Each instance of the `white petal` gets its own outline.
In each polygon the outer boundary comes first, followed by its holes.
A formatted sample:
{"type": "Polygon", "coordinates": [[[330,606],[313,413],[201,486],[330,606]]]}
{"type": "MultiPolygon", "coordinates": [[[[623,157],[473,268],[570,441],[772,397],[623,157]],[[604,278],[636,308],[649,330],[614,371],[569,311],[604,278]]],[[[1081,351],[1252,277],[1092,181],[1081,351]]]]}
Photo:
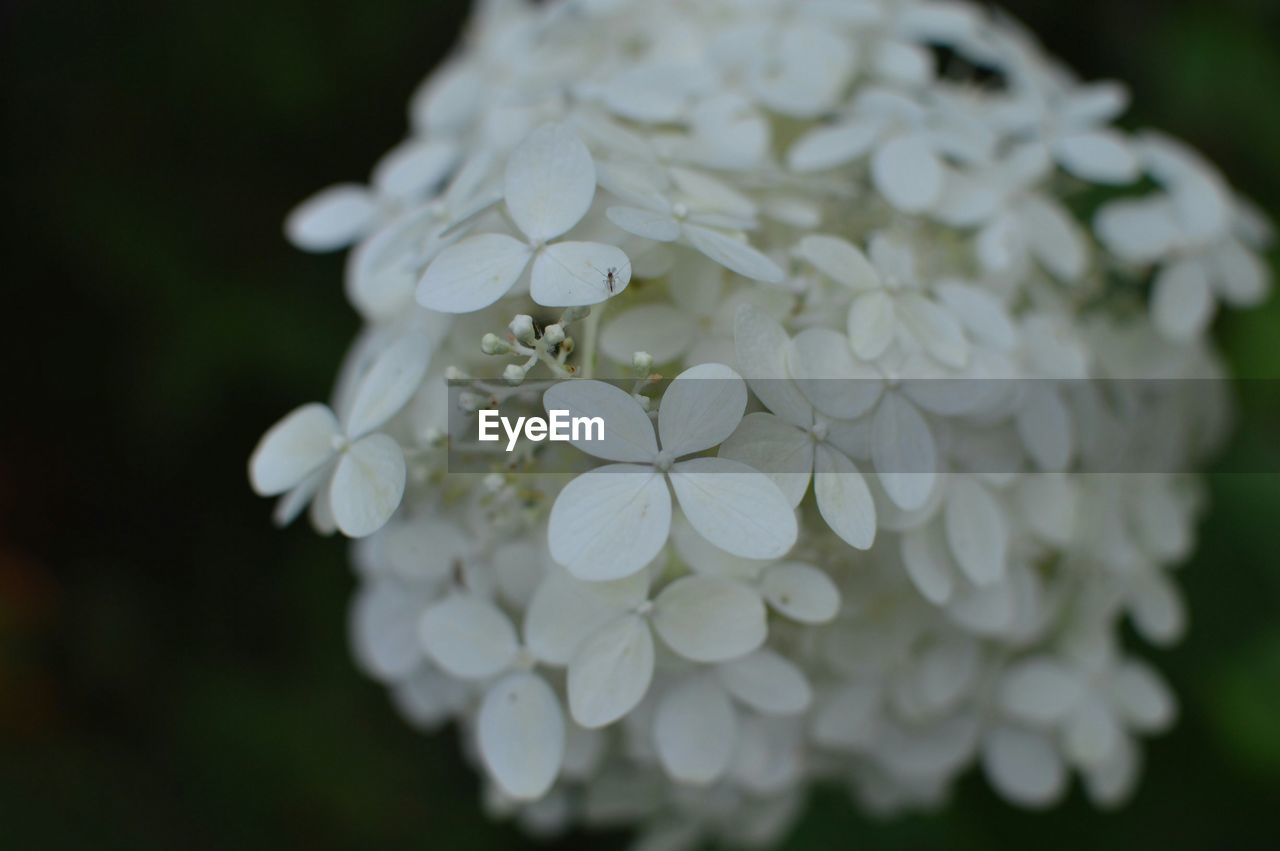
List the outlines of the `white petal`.
{"type": "Polygon", "coordinates": [[[944,187],[944,172],[942,164],[926,138],[921,135],[910,135],[896,138],[878,148],[872,160],[872,177],[879,192],[896,208],[905,213],[922,213],[939,201],[944,187]]]}
{"type": "Polygon", "coordinates": [[[1060,799],[1066,788],[1067,774],[1062,760],[1049,739],[1041,734],[1001,725],[988,733],[983,744],[982,763],[989,781],[1003,797],[1016,804],[1033,808],[1043,808],[1060,799]]]}
{"type": "Polygon", "coordinates": [[[902,560],[909,577],[922,596],[935,605],[944,605],[950,600],[954,590],[954,569],[952,559],[934,525],[909,530],[902,535],[900,547],[902,560]]]}
{"type": "Polygon", "coordinates": [[[555,307],[592,305],[606,300],[624,291],[630,282],[632,266],[627,255],[615,246],[592,242],[559,242],[546,247],[538,256],[532,268],[530,293],[536,303],[555,307]]]}
{"type": "Polygon", "coordinates": [[[1189,341],[1201,335],[1211,320],[1214,312],[1214,303],[1206,270],[1202,264],[1193,259],[1176,263],[1163,269],[1157,277],[1154,287],[1151,306],[1153,319],[1159,330],[1169,338],[1176,341],[1189,341]]]}
{"type": "Polygon", "coordinates": [[[746,416],[732,435],[720,447],[718,456],[743,463],[766,474],[786,496],[793,507],[799,504],[808,488],[814,460],[814,442],[807,433],[771,414],[758,412],[746,416]]]}
{"type": "Polygon", "coordinates": [[[508,161],[505,176],[504,193],[511,218],[530,241],[544,241],[562,235],[579,222],[590,207],[596,188],[596,171],[590,152],[574,131],[566,124],[547,124],[532,132],[512,154],[508,161]]]}
{"type": "Polygon", "coordinates": [[[722,443],[736,429],[742,418],[747,402],[747,387],[737,373],[723,364],[702,364],[683,371],[666,389],[659,410],[658,428],[663,450],[675,458],[703,451],[722,443]]]}
{"type": "Polygon", "coordinates": [[[735,353],[739,368],[753,391],[770,410],[788,422],[806,429],[813,424],[813,411],[811,406],[791,381],[787,365],[789,346],[789,338],[779,322],[751,305],[745,304],[736,309],[734,331],[735,353]]]}
{"type": "Polygon", "coordinates": [[[1009,351],[1016,343],[1016,333],[1007,310],[997,297],[988,291],[972,285],[955,282],[947,282],[937,285],[936,291],[940,300],[975,339],[983,341],[1002,351],[1009,351]]]}
{"type": "Polygon", "coordinates": [[[1019,209],[1029,246],[1038,260],[1050,273],[1060,280],[1069,283],[1079,280],[1086,270],[1089,258],[1087,245],[1076,222],[1060,204],[1036,196],[1025,200],[1019,209]]]}
{"type": "Polygon", "coordinates": [[[826,747],[855,750],[868,747],[873,743],[877,728],[877,717],[882,701],[882,692],[877,682],[869,681],[851,683],[843,686],[819,705],[813,719],[813,740],[826,747]]]}
{"type": "Polygon", "coordinates": [[[761,649],[743,658],[723,664],[716,670],[721,682],[733,696],[765,715],[793,715],[806,711],[812,700],[812,691],[804,672],[793,662],[770,649],[761,649]]]}
{"type": "Polygon", "coordinates": [[[840,594],[836,585],[825,572],[813,566],[797,562],[786,562],[769,567],[762,578],[760,587],[762,595],[772,608],[791,619],[805,624],[818,624],[827,622],[834,618],[840,607],[840,594]]]}
{"type": "Polygon", "coordinates": [[[600,344],[602,352],[616,362],[629,366],[636,352],[644,351],[652,356],[656,365],[673,361],[689,349],[698,333],[697,321],[693,316],[668,304],[661,303],[642,305],[628,310],[608,323],[601,334],[600,344]]]}
{"type": "Polygon", "coordinates": [[[931,300],[919,295],[910,294],[899,298],[894,306],[900,327],[907,329],[926,352],[942,364],[955,368],[962,368],[968,363],[969,353],[968,342],[959,323],[951,313],[931,300]]]}
{"type": "Polygon", "coordinates": [[[717,263],[732,271],[751,279],[774,284],[782,283],[786,277],[783,270],[767,256],[751,246],[748,242],[735,238],[717,230],[686,223],[682,229],[683,235],[694,248],[717,263]]]}
{"type": "Polygon", "coordinates": [[[798,172],[813,172],[835,167],[862,157],[869,151],[879,137],[884,125],[879,119],[863,119],[852,122],[813,130],[800,138],[789,150],[787,156],[789,168],[798,172]]]}
{"type": "Polygon", "coordinates": [[[1067,722],[1064,735],[1064,745],[1067,756],[1079,765],[1088,767],[1102,765],[1115,750],[1124,734],[1114,713],[1099,695],[1088,694],[1067,722]]]}
{"type": "Polygon", "coordinates": [[[458,593],[447,597],[424,611],[419,626],[419,633],[423,646],[437,664],[449,674],[464,679],[484,679],[500,672],[510,664],[517,652],[517,638],[515,630],[507,616],[489,601],[470,593],[458,593]]]}
{"type": "Polygon", "coordinates": [[[424,334],[411,333],[399,338],[377,357],[356,388],[350,408],[345,417],[347,435],[354,440],[379,428],[404,407],[423,381],[431,358],[431,343],[424,334]]]}
{"type": "Polygon", "coordinates": [[[1236,240],[1227,240],[1213,253],[1210,261],[1214,270],[1216,283],[1224,301],[1238,307],[1255,307],[1265,299],[1269,290],[1269,269],[1258,255],[1236,240]]]}
{"type": "Polygon", "coordinates": [[[737,734],[737,717],[726,694],[714,681],[706,678],[696,678],[677,687],[665,696],[659,705],[655,719],[654,740],[663,767],[671,778],[681,783],[702,785],[712,782],[725,772],[732,756],[737,734]]]}
{"type": "Polygon", "coordinates": [[[353,602],[350,617],[350,632],[354,652],[362,666],[374,677],[385,682],[396,681],[407,677],[423,660],[423,650],[418,636],[417,623],[421,610],[421,600],[393,583],[377,582],[365,584],[353,602]]]}
{"type": "Polygon", "coordinates": [[[936,445],[927,423],[916,407],[895,393],[888,393],[880,402],[872,421],[872,456],[874,467],[887,494],[895,505],[909,511],[924,506],[934,486],[937,468],[936,445]]]}
{"type": "Polygon", "coordinates": [[[368,319],[388,319],[398,315],[413,302],[417,284],[421,275],[422,247],[439,228],[434,211],[427,209],[394,221],[362,241],[349,255],[345,271],[345,290],[349,300],[368,319]]]}
{"type": "Polygon", "coordinates": [[[332,458],[334,453],[334,441],[341,433],[337,420],[328,407],[316,402],[296,409],[268,430],[260,440],[251,457],[249,467],[250,481],[256,493],[263,496],[273,496],[293,489],[332,458]]]}
{"type": "Polygon", "coordinates": [[[824,444],[816,448],[814,488],[819,510],[823,518],[834,532],[849,545],[860,550],[870,549],[875,539],[876,527],[876,515],[874,501],[863,477],[848,457],[824,444]]]}
{"type": "Polygon", "coordinates": [[[795,543],[798,531],[793,508],[785,495],[767,476],[740,463],[722,458],[697,458],[675,464],[670,471],[669,477],[683,513],[696,530],[715,545],[734,555],[757,559],[778,558],[786,554],[795,543]]]}
{"type": "Polygon", "coordinates": [[[544,578],[527,607],[523,628],[526,645],[536,658],[551,665],[567,665],[583,642],[594,633],[629,610],[641,604],[647,598],[648,578],[643,571],[621,580],[609,582],[583,582],[559,570],[553,570],[544,578]]]}
{"type": "Polygon", "coordinates": [[[1085,180],[1102,184],[1130,184],[1140,176],[1139,160],[1120,131],[1105,129],[1071,134],[1058,139],[1054,146],[1055,156],[1065,170],[1085,180]]]}
{"type": "Polygon", "coordinates": [[[559,773],[565,751],[565,728],[563,715],[554,692],[540,677],[528,672],[519,672],[508,675],[489,689],[481,706],[477,721],[477,735],[481,755],[488,772],[507,795],[518,800],[537,800],[548,791],[559,773]]]}
{"type": "Polygon", "coordinates": [[[306,251],[323,252],[343,248],[355,241],[373,225],[377,212],[374,200],[365,187],[355,184],[339,184],[322,190],[302,203],[289,214],[285,224],[286,236],[293,245],[306,251]]]}
{"type": "Polygon", "coordinates": [[[885,292],[875,291],[858,296],[850,306],[847,323],[847,331],[850,344],[858,357],[866,361],[875,361],[883,354],[893,340],[897,324],[893,301],[885,292]]]}
{"type": "Polygon", "coordinates": [[[1181,237],[1180,229],[1174,218],[1172,206],[1166,202],[1128,199],[1108,203],[1099,210],[1094,223],[1095,230],[1105,246],[1127,261],[1134,263],[1147,263],[1156,260],[1173,247],[1181,237]]]}
{"type": "Polygon", "coordinates": [[[949,483],[944,518],[947,539],[959,567],[975,585],[988,585],[1000,581],[1005,574],[1008,539],[1007,525],[1003,510],[986,489],[973,478],[957,475],[949,483]]]}
{"type": "Polygon", "coordinates": [[[528,264],[532,251],[528,245],[509,236],[497,234],[481,234],[473,236],[445,249],[431,262],[418,286],[416,296],[419,304],[429,309],[447,313],[467,313],[482,309],[502,298],[515,284],[528,264]]]}
{"type": "Polygon", "coordinates": [[[767,634],[765,607],[758,594],[743,584],[727,579],[687,575],[666,587],[655,599],[652,620],[654,628],[672,650],[689,659],[701,662],[720,662],[743,656],[762,646],[767,634]]]}
{"type": "Polygon", "coordinates": [[[403,451],[395,440],[384,434],[375,434],[364,437],[350,446],[339,459],[328,491],[333,517],[339,530],[350,538],[366,537],[385,525],[400,504],[405,485],[406,469],[403,451]]]}
{"type": "Polygon", "coordinates": [[[1016,419],[1017,430],[1024,445],[1040,470],[1055,472],[1065,470],[1071,460],[1072,448],[1072,425],[1070,413],[1055,387],[1048,381],[1036,381],[1028,388],[1029,394],[1016,419]]]}
{"type": "Polygon", "coordinates": [[[546,410],[568,410],[570,417],[602,418],[605,424],[603,440],[579,440],[573,444],[582,451],[604,460],[644,463],[652,461],[658,450],[653,424],[640,404],[626,391],[612,384],[594,380],[572,380],[558,383],[547,390],[542,400],[546,410]]]}
{"type": "Polygon", "coordinates": [[[999,683],[999,702],[1002,709],[1013,717],[1030,724],[1049,725],[1061,721],[1076,705],[1082,694],[1079,680],[1057,660],[1047,657],[1033,657],[1014,664],[1005,671],[999,683]]]}
{"type": "Polygon", "coordinates": [[[670,530],[671,510],[670,494],[664,479],[650,467],[610,465],[577,477],[560,492],[550,514],[548,540],[552,557],[578,578],[589,581],[604,581],[623,578],[641,569],[655,557],[665,544],[670,530]]]}
{"type": "Polygon", "coordinates": [[[1110,686],[1111,699],[1116,709],[1133,728],[1145,732],[1159,732],[1167,728],[1172,722],[1176,713],[1176,702],[1167,685],[1151,668],[1136,662],[1125,662],[1115,671],[1110,686]]]}
{"type": "Polygon", "coordinates": [[[817,410],[835,419],[855,419],[870,410],[880,396],[883,386],[877,372],[856,362],[850,349],[848,338],[836,331],[824,328],[809,328],[797,335],[790,343],[787,364],[797,387],[817,410]]]}
{"type": "Polygon", "coordinates": [[[664,242],[673,242],[680,237],[680,226],[668,212],[651,210],[633,207],[617,206],[606,209],[606,216],[617,227],[631,234],[655,241],[664,242]]]}
{"type": "Polygon", "coordinates": [[[643,698],[652,679],[654,664],[654,647],[650,629],[643,619],[636,615],[626,615],[610,623],[589,637],[580,647],[568,666],[567,690],[571,714],[577,723],[588,728],[602,727],[627,715],[643,698]]]}
{"type": "Polygon", "coordinates": [[[424,196],[442,182],[458,161],[458,149],[451,143],[437,140],[429,141],[412,140],[396,147],[380,160],[373,174],[373,182],[379,193],[399,199],[406,200],[424,196]]]}
{"type": "Polygon", "coordinates": [[[877,288],[881,285],[879,275],[861,250],[846,240],[828,235],[814,234],[804,237],[794,250],[796,256],[808,262],[831,279],[854,290],[868,290],[877,288]]]}

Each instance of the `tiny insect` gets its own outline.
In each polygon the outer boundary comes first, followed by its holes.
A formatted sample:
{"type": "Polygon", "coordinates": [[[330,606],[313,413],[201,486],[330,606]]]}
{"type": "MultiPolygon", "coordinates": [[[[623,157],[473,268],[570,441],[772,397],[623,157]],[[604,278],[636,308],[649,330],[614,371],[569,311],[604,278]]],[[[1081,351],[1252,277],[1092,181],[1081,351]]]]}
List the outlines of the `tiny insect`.
{"type": "Polygon", "coordinates": [[[615,285],[617,282],[617,275],[618,271],[617,267],[609,267],[605,273],[605,279],[608,289],[611,294],[615,292],[615,285]]]}

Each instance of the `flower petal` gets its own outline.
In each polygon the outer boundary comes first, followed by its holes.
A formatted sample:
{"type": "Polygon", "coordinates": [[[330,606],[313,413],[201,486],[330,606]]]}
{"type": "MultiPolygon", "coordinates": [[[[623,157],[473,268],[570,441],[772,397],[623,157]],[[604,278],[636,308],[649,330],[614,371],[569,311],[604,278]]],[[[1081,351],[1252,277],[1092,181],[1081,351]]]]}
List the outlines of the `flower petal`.
{"type": "Polygon", "coordinates": [[[698,458],[678,463],[670,470],[669,477],[683,513],[700,535],[727,552],[746,558],[764,559],[782,557],[794,546],[798,531],[793,508],[785,495],[767,476],[741,463],[722,458],[698,458]]]}
{"type": "Polygon", "coordinates": [[[528,264],[532,251],[528,245],[512,237],[499,234],[480,234],[464,240],[443,250],[430,264],[418,285],[416,296],[418,303],[424,307],[446,313],[467,313],[477,311],[499,300],[514,286],[528,264]]]}
{"type": "Polygon", "coordinates": [[[1065,765],[1053,744],[1045,735],[1008,726],[1000,726],[989,732],[983,743],[982,762],[988,780],[1003,797],[1018,805],[1034,808],[1045,808],[1061,798],[1066,788],[1067,776],[1065,765]]]}
{"type": "Polygon", "coordinates": [[[805,711],[812,701],[812,690],[804,673],[797,665],[773,650],[763,648],[740,659],[724,663],[717,668],[717,674],[722,684],[735,697],[762,714],[783,716],[799,714],[805,711]]]}
{"type": "Polygon", "coordinates": [[[808,262],[829,278],[851,289],[863,291],[875,289],[881,286],[879,275],[861,250],[846,240],[832,236],[820,234],[811,234],[803,238],[794,250],[796,256],[808,262]]]}
{"type": "Polygon", "coordinates": [[[872,159],[872,177],[877,189],[891,205],[903,213],[916,214],[925,212],[940,199],[944,186],[944,169],[939,158],[923,135],[906,135],[892,140],[878,148],[872,159]]]}
{"type": "Polygon", "coordinates": [[[885,125],[880,119],[861,119],[833,126],[816,128],[802,137],[787,151],[788,166],[794,171],[804,173],[824,170],[842,165],[864,156],[874,145],[885,125]]]}
{"type": "Polygon", "coordinates": [[[671,522],[670,494],[665,481],[653,468],[629,465],[610,465],[574,478],[559,494],[550,514],[548,540],[551,556],[577,578],[589,581],[604,581],[623,578],[640,570],[658,554],[667,541],[671,522]]]}
{"type": "Polygon", "coordinates": [[[624,291],[631,280],[631,263],[626,254],[615,246],[597,242],[559,242],[546,246],[538,255],[532,267],[530,294],[534,301],[541,305],[553,307],[582,306],[598,304],[624,291]]]}
{"type": "Polygon", "coordinates": [[[339,184],[322,190],[306,200],[290,213],[285,224],[286,236],[293,245],[306,251],[325,252],[343,248],[355,241],[373,225],[377,212],[375,201],[366,188],[357,184],[339,184]]]}
{"type": "Polygon", "coordinates": [[[737,239],[717,230],[686,223],[682,229],[683,235],[694,248],[717,263],[732,271],[751,279],[774,284],[782,283],[786,277],[785,272],[771,259],[744,240],[737,239]]]}
{"type": "Polygon", "coordinates": [[[403,450],[395,440],[384,434],[372,434],[352,444],[339,458],[328,493],[334,520],[339,530],[349,537],[356,538],[367,536],[385,525],[399,505],[404,492],[406,468],[403,450]]]}
{"type": "Polygon", "coordinates": [[[481,756],[490,775],[506,794],[518,800],[531,801],[542,797],[551,787],[559,773],[565,752],[565,727],[563,714],[555,694],[542,678],[528,672],[516,672],[505,677],[487,691],[477,718],[477,737],[481,756]]]}
{"type": "Polygon", "coordinates": [[[663,450],[674,458],[703,451],[721,443],[731,435],[741,421],[747,402],[747,388],[741,377],[726,365],[710,363],[694,366],[676,377],[667,388],[660,404],[658,426],[663,450]]]}
{"type": "Polygon", "coordinates": [[[1054,154],[1064,169],[1076,176],[1095,183],[1121,185],[1132,183],[1140,176],[1140,162],[1122,133],[1112,129],[1100,129],[1070,134],[1059,138],[1054,145],[1054,154]]]}
{"type": "Polygon", "coordinates": [[[523,629],[526,644],[536,658],[551,665],[567,665],[583,642],[595,632],[643,602],[647,598],[648,578],[643,571],[621,580],[606,582],[583,582],[558,569],[549,572],[538,587],[526,610],[523,629]]]}
{"type": "Polygon", "coordinates": [[[1176,341],[1186,341],[1195,339],[1204,332],[1213,316],[1215,306],[1205,265],[1193,260],[1185,260],[1166,267],[1160,272],[1155,282],[1151,305],[1152,317],[1158,329],[1167,337],[1176,341]]]}
{"type": "Polygon", "coordinates": [[[793,620],[807,624],[820,624],[832,620],[838,612],[841,598],[838,588],[827,574],[814,566],[797,562],[785,562],[771,566],[766,570],[761,580],[761,593],[772,609],[793,620]]]}
{"type": "Polygon", "coordinates": [[[688,313],[680,310],[669,304],[644,304],[626,311],[608,323],[602,332],[600,343],[601,351],[615,362],[630,366],[635,352],[644,351],[651,355],[655,364],[664,364],[675,360],[689,349],[697,336],[698,330],[696,319],[688,313]]]}
{"type": "Polygon", "coordinates": [[[646,622],[636,614],[619,617],[599,630],[583,642],[568,665],[567,690],[571,714],[577,723],[586,728],[598,728],[614,722],[628,714],[643,698],[652,680],[654,665],[654,649],[652,635],[646,622]]]}
{"type": "Polygon", "coordinates": [[[1080,681],[1056,659],[1040,656],[1027,659],[1013,664],[1002,675],[998,688],[999,706],[1012,717],[1024,722],[1037,725],[1052,725],[1064,719],[1080,699],[1082,693],[1080,681]]]}
{"type": "Polygon", "coordinates": [[[813,425],[813,408],[790,380],[787,362],[789,338],[779,322],[752,305],[744,303],[736,309],[734,331],[735,353],[738,367],[751,389],[768,408],[787,422],[805,429],[813,425]]]}
{"type": "Polygon", "coordinates": [[[856,419],[874,406],[882,391],[882,382],[877,371],[856,362],[851,351],[848,338],[836,331],[825,328],[811,328],[803,331],[790,341],[787,363],[797,387],[814,408],[832,418],[844,420],[856,419]]]}
{"type": "Polygon", "coordinates": [[[601,418],[605,424],[603,440],[584,440],[572,441],[577,448],[589,454],[605,460],[644,463],[651,462],[658,451],[658,447],[653,425],[648,415],[632,395],[615,385],[595,380],[572,380],[558,383],[547,390],[542,398],[546,411],[567,410],[570,417],[601,418]]]}
{"type": "Polygon", "coordinates": [[[767,635],[765,608],[758,593],[741,583],[728,579],[698,576],[686,576],[667,586],[654,601],[652,620],[654,628],[670,648],[682,656],[697,662],[720,662],[746,655],[762,645],[767,635]]]}
{"type": "Polygon", "coordinates": [[[449,596],[431,606],[423,613],[419,626],[419,635],[423,646],[434,661],[446,672],[462,679],[484,679],[500,672],[512,662],[518,649],[516,632],[508,617],[491,602],[472,593],[458,593],[449,596]]]}
{"type": "Polygon", "coordinates": [[[508,209],[514,222],[531,242],[545,241],[564,234],[580,221],[590,207],[596,191],[596,171],[590,152],[575,132],[566,124],[553,123],[545,125],[532,132],[509,157],[505,173],[504,192],[508,209]]]}
{"type": "Polygon", "coordinates": [[[823,518],[834,532],[849,545],[860,550],[871,549],[876,533],[876,513],[873,498],[862,475],[847,456],[824,444],[818,444],[816,451],[814,473],[814,488],[819,510],[823,518]]]}
{"type": "Polygon", "coordinates": [[[295,409],[265,433],[255,449],[249,464],[250,481],[255,492],[262,496],[273,496],[293,489],[332,458],[334,453],[334,441],[341,433],[337,420],[328,407],[317,402],[295,409]]]}
{"type": "Polygon", "coordinates": [[[944,518],[947,539],[959,567],[975,585],[989,585],[1000,581],[1005,575],[1008,541],[1007,523],[1002,509],[986,488],[969,476],[952,476],[949,483],[944,518]]]}
{"type": "Polygon", "coordinates": [[[910,511],[920,508],[926,503],[936,481],[937,459],[936,445],[927,422],[915,406],[895,393],[888,393],[881,401],[872,420],[872,460],[877,474],[890,500],[900,508],[910,511]]]}
{"type": "Polygon", "coordinates": [[[662,242],[675,242],[679,237],[681,232],[679,224],[671,217],[670,212],[625,206],[614,206],[606,209],[606,216],[617,227],[627,232],[646,239],[662,242]]]}
{"type": "Polygon", "coordinates": [[[654,726],[654,741],[662,766],[671,778],[680,783],[703,785],[713,782],[727,770],[737,736],[737,717],[725,692],[714,680],[707,678],[694,678],[680,685],[664,696],[657,709],[654,726]]]}
{"type": "Polygon", "coordinates": [[[767,475],[782,491],[793,507],[798,506],[808,488],[814,462],[814,442],[806,432],[769,413],[759,412],[746,415],[734,433],[720,446],[718,457],[741,462],[767,475]]]}
{"type": "Polygon", "coordinates": [[[431,343],[424,334],[411,333],[399,338],[384,350],[371,365],[356,387],[351,405],[345,417],[347,436],[354,440],[379,428],[404,407],[422,383],[431,360],[431,343]]]}

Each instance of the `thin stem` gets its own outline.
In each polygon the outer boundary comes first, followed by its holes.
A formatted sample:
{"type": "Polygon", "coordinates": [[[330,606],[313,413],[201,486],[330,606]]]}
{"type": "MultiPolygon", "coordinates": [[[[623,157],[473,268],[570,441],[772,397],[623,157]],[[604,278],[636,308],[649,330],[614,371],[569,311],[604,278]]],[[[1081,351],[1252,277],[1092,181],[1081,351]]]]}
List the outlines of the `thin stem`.
{"type": "Polygon", "coordinates": [[[593,307],[589,316],[585,319],[584,328],[584,340],[582,350],[582,376],[591,379],[594,375],[595,359],[601,319],[609,300],[607,300],[593,307]]]}

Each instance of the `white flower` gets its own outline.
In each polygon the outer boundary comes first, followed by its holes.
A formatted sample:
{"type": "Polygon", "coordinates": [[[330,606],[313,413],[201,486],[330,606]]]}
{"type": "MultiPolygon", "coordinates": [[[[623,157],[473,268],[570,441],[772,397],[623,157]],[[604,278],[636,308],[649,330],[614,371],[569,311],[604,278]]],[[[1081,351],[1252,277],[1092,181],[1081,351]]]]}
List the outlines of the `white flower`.
{"type": "Polygon", "coordinates": [[[384,525],[399,505],[405,486],[405,463],[401,446],[389,436],[375,432],[403,407],[422,382],[429,362],[430,346],[422,335],[410,335],[390,345],[374,363],[355,388],[352,403],[341,421],[326,405],[309,404],[292,412],[263,436],[250,461],[250,479],[258,494],[269,496],[288,492],[282,503],[282,517],[286,523],[319,492],[339,529],[351,538],[370,535],[384,525]]]}
{"type": "Polygon", "coordinates": [[[606,300],[626,288],[632,274],[627,256],[616,247],[598,242],[552,241],[577,225],[591,206],[596,190],[596,171],[590,152],[569,126],[550,123],[533,132],[508,159],[503,194],[510,217],[524,239],[495,233],[471,236],[441,252],[429,266],[418,287],[418,302],[430,309],[453,313],[474,312],[503,297],[519,280],[531,262],[530,294],[537,303],[550,306],[590,305],[606,300]],[[609,270],[614,270],[616,283],[608,284],[609,270]]]}
{"type": "Polygon", "coordinates": [[[574,445],[597,458],[618,462],[580,476],[564,487],[551,510],[548,542],[553,557],[578,578],[601,581],[629,576],[652,560],[666,543],[672,519],[668,480],[684,514],[697,531],[720,548],[751,559],[782,556],[794,544],[798,529],[789,501],[767,477],[742,463],[719,458],[676,459],[712,448],[729,436],[741,419],[748,398],[742,378],[724,365],[708,364],[689,369],[673,380],[664,395],[657,419],[662,448],[647,414],[636,400],[615,386],[596,381],[563,382],[548,390],[543,402],[548,409],[568,410],[571,416],[603,417],[604,441],[577,440],[574,445]]]}

